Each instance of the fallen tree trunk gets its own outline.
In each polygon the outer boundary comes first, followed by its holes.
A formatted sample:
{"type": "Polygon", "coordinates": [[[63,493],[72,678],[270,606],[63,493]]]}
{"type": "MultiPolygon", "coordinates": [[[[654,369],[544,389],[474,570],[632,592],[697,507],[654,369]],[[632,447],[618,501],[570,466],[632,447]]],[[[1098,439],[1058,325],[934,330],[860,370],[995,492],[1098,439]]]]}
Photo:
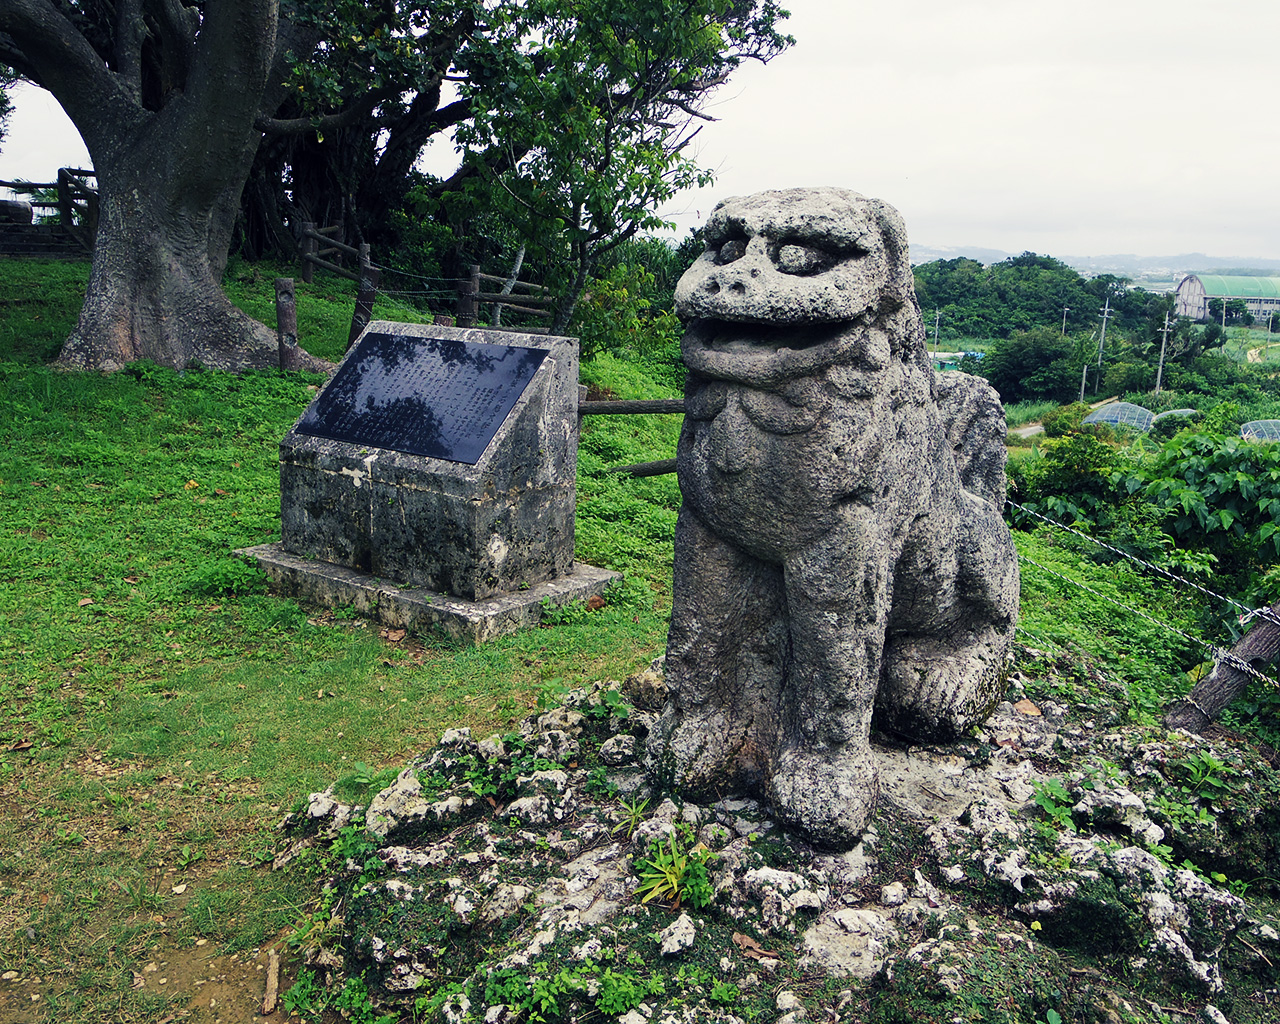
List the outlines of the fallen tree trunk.
{"type": "Polygon", "coordinates": [[[1198,733],[1208,726],[1223,710],[1244,692],[1251,677],[1245,666],[1257,670],[1276,661],[1280,654],[1280,601],[1260,613],[1260,621],[1227,652],[1227,656],[1218,659],[1212,672],[1197,683],[1188,695],[1173,702],[1166,708],[1162,723],[1169,728],[1198,733]]]}

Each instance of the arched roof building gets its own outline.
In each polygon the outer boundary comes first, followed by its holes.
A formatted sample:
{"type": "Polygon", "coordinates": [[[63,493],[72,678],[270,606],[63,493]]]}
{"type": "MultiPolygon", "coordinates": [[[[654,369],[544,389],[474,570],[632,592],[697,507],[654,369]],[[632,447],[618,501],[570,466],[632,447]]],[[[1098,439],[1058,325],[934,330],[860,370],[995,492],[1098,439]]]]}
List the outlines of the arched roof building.
{"type": "Polygon", "coordinates": [[[1244,299],[1249,313],[1257,319],[1264,320],[1274,313],[1280,313],[1280,277],[1257,277],[1193,274],[1184,278],[1177,287],[1175,314],[1201,321],[1209,317],[1207,302],[1210,298],[1232,299],[1244,299]]]}

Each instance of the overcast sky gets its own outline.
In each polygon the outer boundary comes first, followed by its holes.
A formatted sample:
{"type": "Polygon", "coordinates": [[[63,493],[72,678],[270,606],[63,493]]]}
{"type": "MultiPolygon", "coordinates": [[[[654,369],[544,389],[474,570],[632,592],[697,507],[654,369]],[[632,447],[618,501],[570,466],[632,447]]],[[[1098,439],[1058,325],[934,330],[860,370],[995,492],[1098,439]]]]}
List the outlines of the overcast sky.
{"type": "MultiPolygon", "coordinates": [[[[831,184],[885,199],[903,211],[913,243],[931,246],[974,246],[1066,256],[1124,253],[1153,256],[1198,251],[1214,256],[1280,258],[1280,125],[1270,109],[1280,89],[1280,2],[1276,0],[1079,0],[1053,4],[1014,0],[782,0],[793,12],[786,25],[797,45],[766,67],[746,66],[717,95],[710,111],[720,120],[705,127],[696,144],[700,161],[718,171],[716,185],[680,197],[667,211],[684,229],[701,222],[718,198],[772,188],[831,184]]],[[[88,159],[71,147],[53,112],[28,91],[18,95],[19,108],[0,158],[0,177],[51,178],[59,163],[88,159]]]]}

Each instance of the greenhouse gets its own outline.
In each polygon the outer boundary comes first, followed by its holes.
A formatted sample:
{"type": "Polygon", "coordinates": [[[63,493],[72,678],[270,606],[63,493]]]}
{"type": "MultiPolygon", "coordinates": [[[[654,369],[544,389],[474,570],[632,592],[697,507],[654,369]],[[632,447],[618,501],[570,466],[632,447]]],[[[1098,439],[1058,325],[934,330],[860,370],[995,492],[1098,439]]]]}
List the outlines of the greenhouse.
{"type": "MultiPolygon", "coordinates": [[[[1170,410],[1156,415],[1143,407],[1128,402],[1114,402],[1100,407],[1083,418],[1082,424],[1102,423],[1111,426],[1124,426],[1140,432],[1148,432],[1156,421],[1172,416],[1189,417],[1197,415],[1197,410],[1188,408],[1170,410]]],[[[1252,441],[1280,441],[1280,419],[1252,420],[1240,426],[1240,437],[1252,441]]]]}
{"type": "Polygon", "coordinates": [[[1227,301],[1239,299],[1244,301],[1248,312],[1257,319],[1264,320],[1280,311],[1280,278],[1192,274],[1184,278],[1176,289],[1176,315],[1201,320],[1208,318],[1208,303],[1211,298],[1219,298],[1227,301]]]}
{"type": "Polygon", "coordinates": [[[1263,441],[1271,441],[1280,440],[1280,420],[1274,419],[1249,421],[1240,427],[1240,436],[1248,440],[1263,441]]]}
{"type": "Polygon", "coordinates": [[[1143,432],[1149,430],[1154,419],[1154,413],[1140,406],[1125,402],[1116,402],[1100,407],[1083,418],[1082,424],[1102,423],[1113,426],[1122,425],[1143,432]]]}

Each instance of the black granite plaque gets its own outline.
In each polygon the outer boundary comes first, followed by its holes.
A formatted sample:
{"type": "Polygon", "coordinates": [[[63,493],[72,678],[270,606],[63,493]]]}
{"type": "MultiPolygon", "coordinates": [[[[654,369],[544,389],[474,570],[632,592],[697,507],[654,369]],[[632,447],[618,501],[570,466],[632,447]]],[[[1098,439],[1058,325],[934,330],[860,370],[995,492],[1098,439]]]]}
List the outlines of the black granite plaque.
{"type": "Polygon", "coordinates": [[[411,335],[366,333],[334,376],[309,407],[297,425],[299,433],[475,465],[547,355],[545,350],[411,335]]]}

